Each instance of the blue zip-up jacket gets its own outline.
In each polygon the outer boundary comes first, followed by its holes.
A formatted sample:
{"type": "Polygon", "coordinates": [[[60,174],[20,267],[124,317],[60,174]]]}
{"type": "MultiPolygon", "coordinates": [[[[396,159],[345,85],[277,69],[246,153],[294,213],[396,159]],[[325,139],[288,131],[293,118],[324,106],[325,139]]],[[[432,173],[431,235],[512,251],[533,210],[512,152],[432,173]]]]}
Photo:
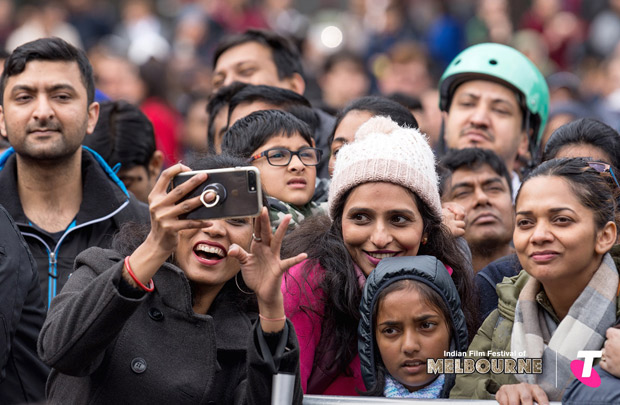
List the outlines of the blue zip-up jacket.
{"type": "Polygon", "coordinates": [[[0,157],[0,202],[12,216],[36,260],[43,298],[47,308],[51,301],[60,291],[71,274],[75,257],[84,250],[93,246],[107,248],[111,246],[113,236],[124,222],[149,223],[148,206],[131,195],[117,176],[102,158],[89,148],[83,147],[82,158],[83,199],[76,217],[56,243],[51,234],[33,225],[24,213],[17,189],[16,155],[12,147],[0,157]]]}

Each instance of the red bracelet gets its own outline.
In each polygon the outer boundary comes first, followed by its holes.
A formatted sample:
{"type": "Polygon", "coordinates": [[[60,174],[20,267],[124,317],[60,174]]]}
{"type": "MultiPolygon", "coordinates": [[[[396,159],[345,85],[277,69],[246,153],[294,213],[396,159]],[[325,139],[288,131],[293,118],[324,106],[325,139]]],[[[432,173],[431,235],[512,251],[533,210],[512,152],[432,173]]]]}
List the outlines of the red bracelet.
{"type": "Polygon", "coordinates": [[[127,272],[135,282],[140,288],[147,292],[152,292],[154,289],[154,284],[152,280],[153,279],[149,280],[149,285],[147,286],[142,283],[135,275],[132,270],[129,263],[129,257],[131,256],[127,256],[124,260],[124,264],[127,271],[127,272]]]}
{"type": "Polygon", "coordinates": [[[269,318],[265,317],[259,313],[259,318],[266,321],[282,321],[286,320],[286,316],[284,316],[280,318],[269,318]]]}

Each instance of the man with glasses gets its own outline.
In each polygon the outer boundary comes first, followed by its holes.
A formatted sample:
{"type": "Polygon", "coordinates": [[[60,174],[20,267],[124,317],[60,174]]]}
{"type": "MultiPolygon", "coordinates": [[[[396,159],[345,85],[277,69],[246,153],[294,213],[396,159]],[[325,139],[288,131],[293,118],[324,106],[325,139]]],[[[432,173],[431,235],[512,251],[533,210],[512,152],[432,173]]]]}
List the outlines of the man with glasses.
{"type": "Polygon", "coordinates": [[[231,154],[245,158],[260,170],[262,186],[268,197],[271,225],[276,228],[286,214],[292,214],[290,229],[295,227],[306,217],[326,212],[323,207],[311,201],[315,189],[316,175],[316,167],[320,161],[322,154],[320,149],[315,148],[312,132],[307,124],[289,113],[277,110],[259,110],[236,121],[228,130],[222,144],[222,152],[231,154]]]}

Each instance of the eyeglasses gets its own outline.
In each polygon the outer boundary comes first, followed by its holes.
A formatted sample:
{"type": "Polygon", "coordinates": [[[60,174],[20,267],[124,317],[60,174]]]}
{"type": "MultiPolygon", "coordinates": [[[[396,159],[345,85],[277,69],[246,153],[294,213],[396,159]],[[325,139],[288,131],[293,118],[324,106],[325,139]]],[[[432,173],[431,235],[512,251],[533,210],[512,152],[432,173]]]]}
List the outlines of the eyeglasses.
{"type": "Polygon", "coordinates": [[[615,175],[611,165],[607,163],[598,161],[591,161],[589,162],[588,163],[589,167],[593,169],[602,174],[606,174],[608,173],[613,179],[617,187],[620,188],[620,185],[615,175]]]}
{"type": "Polygon", "coordinates": [[[273,166],[287,166],[291,161],[295,154],[305,166],[315,166],[319,164],[322,154],[322,150],[311,147],[304,147],[297,151],[293,151],[283,148],[274,148],[266,150],[249,158],[250,162],[261,158],[266,157],[269,164],[273,166]]]}

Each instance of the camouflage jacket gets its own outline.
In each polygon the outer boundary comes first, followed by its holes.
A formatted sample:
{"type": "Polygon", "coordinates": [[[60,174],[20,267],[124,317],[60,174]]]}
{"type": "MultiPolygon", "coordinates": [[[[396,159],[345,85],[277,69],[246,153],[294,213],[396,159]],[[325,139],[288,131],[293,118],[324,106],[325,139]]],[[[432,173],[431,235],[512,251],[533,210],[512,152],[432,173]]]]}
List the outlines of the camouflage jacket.
{"type": "Polygon", "coordinates": [[[327,203],[325,202],[318,204],[312,201],[301,207],[284,202],[272,197],[267,197],[271,225],[273,230],[275,230],[281,222],[286,214],[291,214],[292,218],[288,228],[288,232],[294,229],[307,217],[323,214],[327,214],[327,203]]]}

